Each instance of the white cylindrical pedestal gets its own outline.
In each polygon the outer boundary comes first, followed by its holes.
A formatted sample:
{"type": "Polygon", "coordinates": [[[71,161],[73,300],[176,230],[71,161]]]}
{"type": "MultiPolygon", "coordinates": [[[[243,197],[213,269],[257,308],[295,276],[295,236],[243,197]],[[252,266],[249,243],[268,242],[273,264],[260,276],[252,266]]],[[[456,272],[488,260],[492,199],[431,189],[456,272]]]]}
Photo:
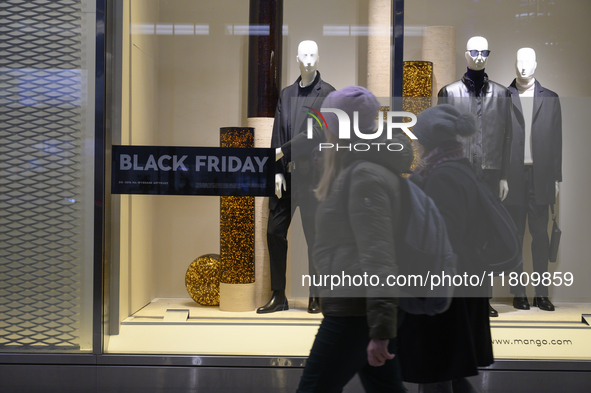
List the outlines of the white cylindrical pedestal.
{"type": "Polygon", "coordinates": [[[254,300],[255,287],[255,283],[241,284],[234,284],[220,283],[220,301],[219,308],[221,311],[234,312],[238,312],[253,311],[256,307],[254,300]]]}
{"type": "MultiPolygon", "coordinates": [[[[269,256],[266,236],[269,211],[269,197],[255,197],[255,277],[254,300],[256,307],[260,307],[266,304],[271,296],[269,256]]],[[[274,118],[258,117],[257,118],[247,118],[247,126],[255,128],[255,148],[270,148],[274,118]]]]}
{"type": "MultiPolygon", "coordinates": [[[[236,284],[220,283],[220,310],[234,312],[254,311],[258,307],[265,305],[271,296],[269,258],[266,237],[267,223],[269,210],[268,205],[268,197],[255,197],[254,206],[254,246],[255,282],[246,284],[236,284]]],[[[274,118],[247,118],[247,127],[254,127],[254,143],[255,147],[265,148],[270,146],[274,118]]]]}
{"type": "Polygon", "coordinates": [[[457,80],[455,73],[456,63],[455,27],[449,26],[431,26],[425,28],[423,32],[422,47],[422,60],[433,62],[433,95],[436,96],[442,87],[457,80]]]}
{"type": "Polygon", "coordinates": [[[391,37],[391,0],[370,0],[368,7],[369,26],[368,47],[368,62],[367,89],[371,91],[376,97],[390,97],[390,87],[391,37]]]}

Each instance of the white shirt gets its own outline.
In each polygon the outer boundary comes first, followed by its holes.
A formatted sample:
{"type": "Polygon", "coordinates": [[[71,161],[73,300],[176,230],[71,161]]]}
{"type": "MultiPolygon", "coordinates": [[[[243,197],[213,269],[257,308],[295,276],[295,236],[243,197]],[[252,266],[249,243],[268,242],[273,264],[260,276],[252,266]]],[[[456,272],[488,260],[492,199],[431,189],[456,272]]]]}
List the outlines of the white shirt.
{"type": "Polygon", "coordinates": [[[535,83],[534,77],[530,80],[524,81],[517,80],[517,86],[521,103],[525,126],[525,135],[524,158],[524,165],[533,165],[532,146],[531,127],[533,120],[533,111],[535,83]]]}

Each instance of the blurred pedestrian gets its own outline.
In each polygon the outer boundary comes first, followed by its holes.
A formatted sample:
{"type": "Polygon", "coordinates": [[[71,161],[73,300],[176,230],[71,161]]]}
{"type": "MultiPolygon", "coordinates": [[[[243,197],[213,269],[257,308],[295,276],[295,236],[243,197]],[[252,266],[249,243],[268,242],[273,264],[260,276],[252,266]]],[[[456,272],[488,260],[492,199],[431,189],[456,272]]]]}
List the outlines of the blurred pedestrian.
{"type": "MultiPolygon", "coordinates": [[[[356,137],[355,123],[361,133],[377,135],[376,118],[380,105],[374,95],[365,88],[353,86],[328,94],[321,108],[341,109],[349,116],[351,139],[338,139],[339,123],[336,114],[324,112],[329,131],[325,131],[329,148],[322,149],[324,169],[316,193],[320,203],[317,211],[314,262],[319,276],[360,277],[365,274],[381,276],[398,273],[394,240],[400,229],[401,200],[398,174],[408,171],[414,157],[410,143],[404,135],[395,135],[393,140],[385,140],[385,130],[381,137],[370,141],[356,137]],[[366,142],[385,143],[380,150],[366,142]],[[399,143],[395,149],[388,150],[385,146],[390,143],[399,143]]],[[[326,285],[320,288],[321,309],[324,317],[317,334],[299,384],[298,392],[341,392],[348,381],[358,374],[366,392],[406,392],[401,380],[396,346],[398,303],[395,288],[376,287],[366,284],[358,285],[343,283],[337,287],[326,285]]]]}
{"type": "MultiPolygon", "coordinates": [[[[419,383],[419,393],[475,392],[479,391],[465,378],[478,375],[478,368],[492,364],[493,360],[488,304],[488,294],[486,288],[455,288],[454,297],[448,311],[434,316],[406,314],[399,332],[399,350],[403,379],[408,382],[419,383]]],[[[413,177],[427,194],[434,201],[445,221],[449,238],[454,252],[458,257],[458,274],[482,272],[475,246],[475,229],[483,213],[478,194],[475,171],[466,172],[454,166],[461,165],[471,167],[471,163],[465,158],[461,138],[468,138],[476,132],[476,121],[474,115],[460,112],[453,106],[443,104],[425,110],[419,114],[413,132],[417,138],[415,142],[420,158],[419,168],[413,177]]]]}

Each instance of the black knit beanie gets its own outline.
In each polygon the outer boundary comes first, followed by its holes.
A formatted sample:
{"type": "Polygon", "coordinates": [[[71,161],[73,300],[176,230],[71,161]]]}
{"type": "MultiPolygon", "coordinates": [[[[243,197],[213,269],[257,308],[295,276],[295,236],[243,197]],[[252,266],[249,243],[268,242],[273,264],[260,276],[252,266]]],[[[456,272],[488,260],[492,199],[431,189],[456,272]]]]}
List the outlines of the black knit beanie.
{"type": "Polygon", "coordinates": [[[426,109],[417,116],[417,122],[412,129],[413,134],[416,136],[420,144],[426,148],[431,150],[449,141],[456,140],[458,136],[463,137],[468,137],[472,135],[476,132],[476,117],[471,113],[461,113],[454,107],[448,104],[442,104],[426,109]]]}

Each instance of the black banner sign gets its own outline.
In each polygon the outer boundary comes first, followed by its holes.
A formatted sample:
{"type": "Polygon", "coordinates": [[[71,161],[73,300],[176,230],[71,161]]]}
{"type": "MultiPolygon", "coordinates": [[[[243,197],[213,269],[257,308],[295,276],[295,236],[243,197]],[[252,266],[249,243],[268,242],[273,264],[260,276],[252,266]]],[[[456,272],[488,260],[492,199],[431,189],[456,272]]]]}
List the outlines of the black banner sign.
{"type": "Polygon", "coordinates": [[[274,196],[274,178],[275,150],[270,148],[230,148],[208,147],[116,146],[112,146],[112,194],[192,195],[239,196],[274,196]]]}

